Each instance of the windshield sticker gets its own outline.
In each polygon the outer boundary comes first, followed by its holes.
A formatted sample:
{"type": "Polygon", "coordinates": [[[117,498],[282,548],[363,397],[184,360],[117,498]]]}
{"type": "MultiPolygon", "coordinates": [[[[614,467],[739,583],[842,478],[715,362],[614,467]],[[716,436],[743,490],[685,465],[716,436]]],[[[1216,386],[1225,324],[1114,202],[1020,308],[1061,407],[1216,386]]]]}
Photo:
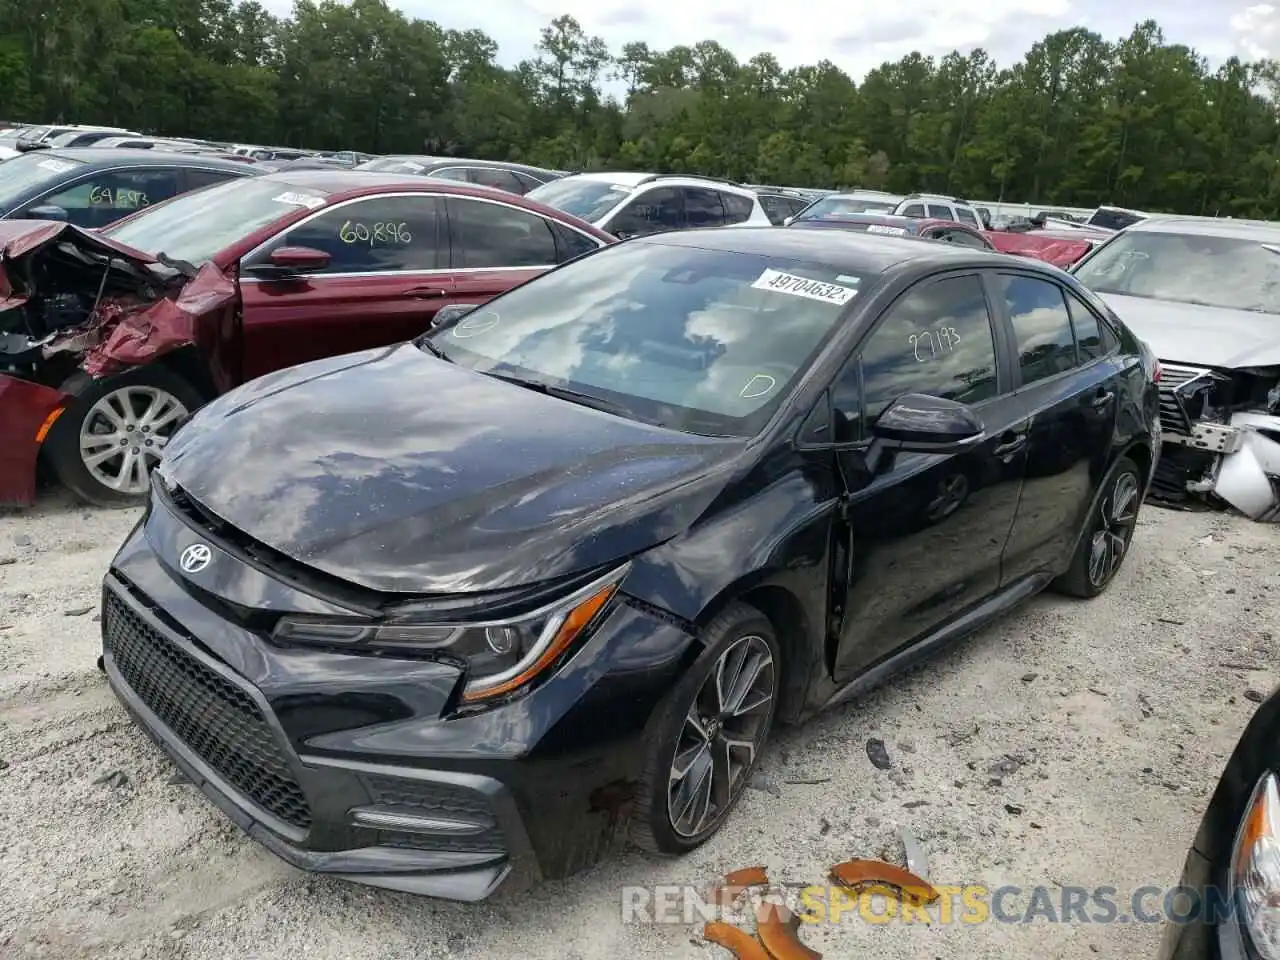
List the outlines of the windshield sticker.
{"type": "Polygon", "coordinates": [[[866,233],[897,236],[904,236],[907,232],[905,228],[878,224],[868,225],[866,233]]]}
{"type": "Polygon", "coordinates": [[[820,281],[767,268],[755,282],[751,284],[752,288],[772,291],[802,297],[836,305],[845,305],[856,296],[858,291],[854,288],[820,281]]]}
{"type": "Polygon", "coordinates": [[[48,170],[55,173],[63,173],[74,169],[75,165],[54,159],[46,159],[37,164],[40,168],[48,170]]]}
{"type": "Polygon", "coordinates": [[[323,198],[296,192],[285,192],[273,198],[275,202],[303,207],[313,210],[323,206],[325,202],[323,198]]]}
{"type": "Polygon", "coordinates": [[[500,318],[496,311],[488,310],[480,312],[474,312],[463,317],[449,332],[454,339],[466,339],[483,334],[495,328],[498,324],[500,318]]]}
{"type": "Polygon", "coordinates": [[[338,234],[340,241],[345,244],[366,243],[371,246],[380,245],[408,245],[413,239],[406,222],[376,222],[368,224],[348,220],[340,228],[338,234]]]}
{"type": "Polygon", "coordinates": [[[765,396],[773,390],[777,383],[776,378],[766,374],[754,374],[743,387],[739,395],[741,399],[755,399],[765,396]]]}

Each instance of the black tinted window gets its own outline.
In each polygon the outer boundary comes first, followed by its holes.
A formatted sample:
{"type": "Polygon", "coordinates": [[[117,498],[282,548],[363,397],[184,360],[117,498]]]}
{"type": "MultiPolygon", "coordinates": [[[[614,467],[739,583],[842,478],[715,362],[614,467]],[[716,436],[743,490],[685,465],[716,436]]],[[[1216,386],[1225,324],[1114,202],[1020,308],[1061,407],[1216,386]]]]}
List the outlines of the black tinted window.
{"type": "Polygon", "coordinates": [[[719,226],[725,224],[725,217],[719,193],[713,190],[687,187],[683,188],[686,224],[691,228],[719,226]]]}
{"type": "Polygon", "coordinates": [[[548,222],[540,216],[502,204],[459,198],[448,198],[448,203],[453,252],[453,266],[458,268],[543,266],[556,263],[558,258],[555,241],[548,222]]]}
{"type": "Polygon", "coordinates": [[[520,188],[519,191],[522,194],[541,186],[543,182],[531,176],[518,172],[511,173],[518,183],[520,188]]]}
{"type": "Polygon", "coordinates": [[[185,172],[187,183],[187,189],[192,190],[219,183],[232,178],[235,174],[228,171],[190,169],[185,172]]]}
{"type": "Polygon", "coordinates": [[[383,271],[437,269],[448,265],[438,256],[437,221],[437,200],[429,197],[385,197],[370,199],[335,208],[298,225],[273,242],[270,249],[286,246],[300,246],[321,250],[329,254],[330,261],[325,273],[377,272],[383,271]]]}
{"type": "Polygon", "coordinates": [[[514,175],[508,171],[496,168],[470,168],[468,172],[470,181],[477,184],[504,190],[511,193],[522,194],[526,192],[514,175]]]}
{"type": "Polygon", "coordinates": [[[988,245],[985,240],[981,237],[963,230],[954,229],[946,231],[949,241],[959,245],[982,249],[988,249],[988,245]]]}
{"type": "Polygon", "coordinates": [[[786,218],[794,213],[787,202],[787,198],[775,195],[761,194],[759,198],[762,207],[767,216],[774,225],[780,225],[786,218]]]}
{"type": "Polygon", "coordinates": [[[1013,325],[1023,383],[1027,384],[1068,370],[1076,365],[1075,343],[1070,320],[1061,288],[1049,281],[1028,277],[1002,275],[999,279],[1004,291],[1005,301],[1013,325]]]}
{"type": "Polygon", "coordinates": [[[551,222],[552,229],[555,234],[559,252],[558,262],[569,260],[598,248],[601,244],[593,239],[577,231],[562,224],[551,222]]]}
{"type": "Polygon", "coordinates": [[[723,204],[725,215],[725,223],[730,224],[746,222],[750,217],[754,208],[752,201],[748,198],[736,194],[722,193],[720,195],[723,204]]]}
{"type": "Polygon", "coordinates": [[[916,204],[910,204],[902,210],[901,215],[914,218],[925,218],[925,208],[923,204],[916,204]]]}
{"type": "Polygon", "coordinates": [[[960,207],[956,207],[956,213],[960,221],[976,228],[979,227],[979,221],[972,211],[966,208],[960,207]]]}
{"type": "Polygon", "coordinates": [[[627,204],[613,219],[610,225],[605,228],[616,234],[623,233],[634,236],[679,229],[684,225],[681,194],[677,188],[665,187],[645,191],[627,204]]]}
{"type": "Polygon", "coordinates": [[[929,217],[933,218],[950,220],[954,219],[953,213],[949,207],[940,205],[930,204],[927,208],[929,217]]]}
{"type": "Polygon", "coordinates": [[[976,276],[965,276],[921,283],[899,300],[878,325],[861,350],[864,398],[862,407],[864,430],[872,424],[890,403],[907,393],[923,393],[973,404],[996,395],[996,359],[989,312],[981,283],[976,276]]]}
{"type": "Polygon", "coordinates": [[[1116,339],[1109,329],[1070,291],[1066,291],[1066,298],[1074,330],[1078,352],[1082,363],[1105,356],[1117,345],[1116,339]]]}

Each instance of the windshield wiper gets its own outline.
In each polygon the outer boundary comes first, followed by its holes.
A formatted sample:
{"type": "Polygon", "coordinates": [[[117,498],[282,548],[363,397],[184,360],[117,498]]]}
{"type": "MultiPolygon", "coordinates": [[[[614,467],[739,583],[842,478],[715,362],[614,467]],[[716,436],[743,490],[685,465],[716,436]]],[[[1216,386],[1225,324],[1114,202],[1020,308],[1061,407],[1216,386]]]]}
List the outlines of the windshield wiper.
{"type": "Polygon", "coordinates": [[[429,339],[430,333],[419,338],[414,342],[417,347],[425,350],[437,358],[451,363],[455,362],[442,348],[429,339]]]}
{"type": "Polygon", "coordinates": [[[635,419],[634,413],[625,406],[596,396],[564,387],[549,384],[542,381],[528,379],[509,374],[486,371],[489,376],[530,390],[631,419],[635,419]]]}

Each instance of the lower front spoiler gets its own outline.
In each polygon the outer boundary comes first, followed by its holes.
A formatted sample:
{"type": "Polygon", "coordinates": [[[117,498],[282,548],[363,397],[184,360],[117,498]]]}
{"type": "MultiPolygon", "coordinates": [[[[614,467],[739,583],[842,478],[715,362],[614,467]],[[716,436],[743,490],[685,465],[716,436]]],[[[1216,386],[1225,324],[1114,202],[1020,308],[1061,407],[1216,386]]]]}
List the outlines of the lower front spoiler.
{"type": "MultiPolygon", "coordinates": [[[[489,781],[501,791],[510,809],[507,819],[508,842],[520,840],[523,850],[476,864],[474,855],[443,852],[427,852],[388,847],[368,847],[334,851],[312,850],[293,843],[268,826],[225,780],[176,737],[134,692],[120,674],[109,651],[104,654],[103,663],[109,685],[133,719],[215,806],[253,839],[293,867],[311,872],[330,874],[352,882],[395,891],[457,901],[473,902],[488,899],[500,890],[505,897],[528,888],[542,878],[525,836],[510,836],[514,806],[497,781],[489,781]]],[[[405,776],[405,769],[358,765],[368,771],[382,770],[392,776],[405,776]]]]}

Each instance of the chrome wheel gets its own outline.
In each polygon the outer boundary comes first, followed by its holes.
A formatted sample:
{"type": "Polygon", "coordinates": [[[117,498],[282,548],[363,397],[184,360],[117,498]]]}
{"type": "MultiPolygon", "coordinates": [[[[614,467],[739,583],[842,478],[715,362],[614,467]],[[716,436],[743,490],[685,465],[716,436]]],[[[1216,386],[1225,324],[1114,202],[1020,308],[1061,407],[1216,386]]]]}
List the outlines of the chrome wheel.
{"type": "Polygon", "coordinates": [[[91,477],[106,488],[124,494],[146,493],[150,469],[160,460],[169,438],[188,416],[187,407],[169,392],[153,386],[137,385],[119,388],[99,398],[88,411],[80,426],[79,449],[82,462],[91,477]]]}
{"type": "Polygon", "coordinates": [[[1137,475],[1125,469],[1115,478],[1109,495],[1101,501],[1098,525],[1092,537],[1088,571],[1089,580],[1094,587],[1102,587],[1114,576],[1123,560],[1135,529],[1139,502],[1139,484],[1137,475]]]}
{"type": "Polygon", "coordinates": [[[721,654],[686,713],[669,774],[667,797],[668,818],[674,832],[689,839],[708,832],[723,816],[742,787],[766,735],[776,692],[776,666],[768,643],[758,635],[746,635],[735,641],[721,654]]]}

